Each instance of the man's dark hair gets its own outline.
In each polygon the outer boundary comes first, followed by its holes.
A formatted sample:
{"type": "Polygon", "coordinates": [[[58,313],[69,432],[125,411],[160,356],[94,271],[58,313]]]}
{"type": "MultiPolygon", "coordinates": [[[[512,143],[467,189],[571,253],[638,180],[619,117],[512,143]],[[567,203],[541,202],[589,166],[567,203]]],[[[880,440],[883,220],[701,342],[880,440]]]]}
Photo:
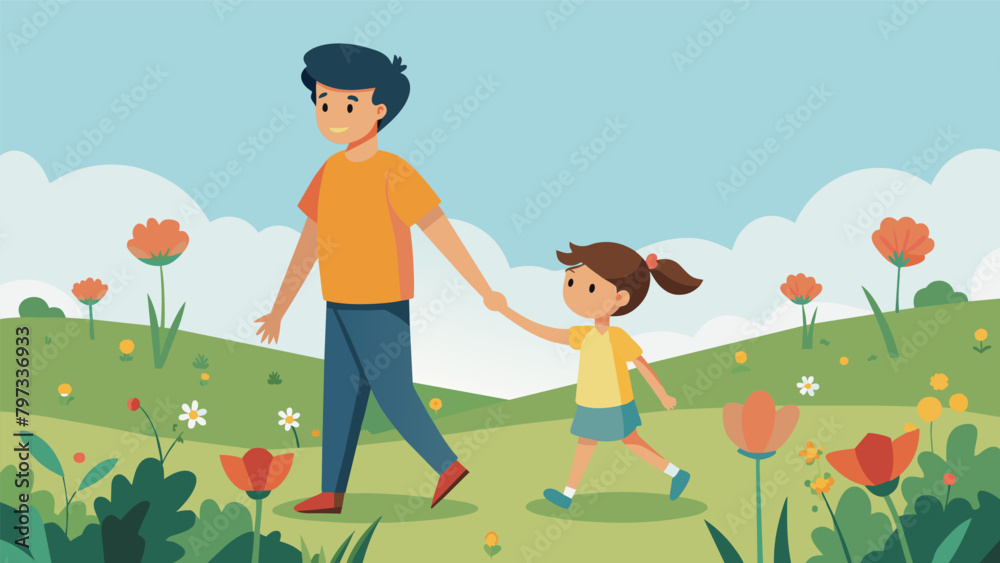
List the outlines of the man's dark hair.
{"type": "Polygon", "coordinates": [[[304,56],[305,68],[301,74],[302,83],[312,91],[311,100],[316,103],[316,82],[331,88],[343,90],[354,90],[375,89],[372,100],[375,105],[383,104],[387,107],[385,116],[378,123],[379,132],[401,111],[407,100],[410,88],[409,81],[402,73],[407,67],[402,64],[400,57],[394,56],[392,60],[380,52],[369,48],[350,44],[329,44],[316,47],[308,51],[304,56]]]}

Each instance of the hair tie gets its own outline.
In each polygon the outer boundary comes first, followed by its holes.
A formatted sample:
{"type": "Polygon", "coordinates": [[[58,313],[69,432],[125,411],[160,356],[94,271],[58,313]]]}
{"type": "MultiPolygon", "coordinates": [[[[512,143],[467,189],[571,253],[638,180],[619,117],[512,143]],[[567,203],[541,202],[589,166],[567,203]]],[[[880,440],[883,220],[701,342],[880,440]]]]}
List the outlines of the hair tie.
{"type": "Polygon", "coordinates": [[[647,256],[645,260],[647,267],[651,270],[657,269],[658,261],[658,256],[654,253],[652,253],[647,256]]]}

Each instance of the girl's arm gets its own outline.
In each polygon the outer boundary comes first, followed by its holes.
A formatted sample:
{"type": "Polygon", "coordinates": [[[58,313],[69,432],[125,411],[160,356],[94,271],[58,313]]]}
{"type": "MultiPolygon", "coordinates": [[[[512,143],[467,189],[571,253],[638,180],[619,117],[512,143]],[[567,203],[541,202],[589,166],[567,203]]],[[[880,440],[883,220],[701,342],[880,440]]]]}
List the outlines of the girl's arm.
{"type": "Polygon", "coordinates": [[[675,407],[677,402],[676,398],[672,397],[668,395],[655,373],[647,361],[641,355],[632,361],[634,365],[643,376],[663,405],[666,410],[671,410],[675,407]]]}
{"type": "Polygon", "coordinates": [[[556,328],[543,325],[530,320],[512,310],[508,305],[499,310],[506,317],[523,329],[541,338],[558,344],[569,345],[569,330],[556,328]]]}

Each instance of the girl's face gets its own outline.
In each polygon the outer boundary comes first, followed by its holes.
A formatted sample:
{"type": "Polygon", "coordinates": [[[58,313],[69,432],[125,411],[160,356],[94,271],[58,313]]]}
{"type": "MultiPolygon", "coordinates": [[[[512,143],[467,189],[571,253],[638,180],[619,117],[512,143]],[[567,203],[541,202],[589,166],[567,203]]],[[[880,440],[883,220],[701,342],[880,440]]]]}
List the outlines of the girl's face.
{"type": "Polygon", "coordinates": [[[598,319],[610,316],[621,307],[628,303],[629,295],[627,291],[618,291],[614,284],[603,279],[584,264],[570,269],[566,270],[563,288],[564,301],[573,312],[583,317],[591,319],[598,319]]]}

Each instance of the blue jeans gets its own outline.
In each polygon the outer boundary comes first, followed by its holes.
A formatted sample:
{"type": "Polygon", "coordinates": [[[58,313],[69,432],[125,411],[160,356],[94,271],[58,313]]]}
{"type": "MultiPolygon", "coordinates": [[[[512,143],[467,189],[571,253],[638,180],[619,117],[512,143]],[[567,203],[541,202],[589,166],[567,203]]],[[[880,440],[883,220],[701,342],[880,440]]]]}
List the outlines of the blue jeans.
{"type": "Polygon", "coordinates": [[[323,401],[322,492],[346,492],[347,486],[370,391],[374,394],[385,415],[410,446],[440,475],[458,459],[434,424],[413,386],[410,344],[409,301],[400,301],[386,304],[358,305],[327,302],[323,401]]]}

